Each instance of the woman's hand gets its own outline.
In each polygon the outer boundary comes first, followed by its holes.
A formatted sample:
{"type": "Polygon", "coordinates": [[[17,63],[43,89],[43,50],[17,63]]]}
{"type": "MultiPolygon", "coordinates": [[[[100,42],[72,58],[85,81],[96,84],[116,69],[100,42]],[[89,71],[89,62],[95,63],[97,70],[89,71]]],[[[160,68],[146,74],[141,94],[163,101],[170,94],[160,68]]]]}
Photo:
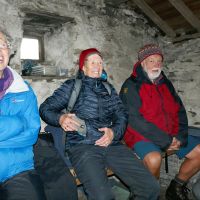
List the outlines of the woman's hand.
{"type": "Polygon", "coordinates": [[[65,114],[61,115],[60,120],[59,118],[59,123],[65,132],[66,131],[77,131],[78,129],[79,126],[80,128],[80,123],[75,120],[75,114],[67,113],[69,114],[65,114]]]}
{"type": "Polygon", "coordinates": [[[110,145],[114,137],[114,134],[112,129],[106,127],[98,129],[98,130],[102,132],[103,136],[95,142],[95,145],[107,147],[109,145],[110,145]]]}

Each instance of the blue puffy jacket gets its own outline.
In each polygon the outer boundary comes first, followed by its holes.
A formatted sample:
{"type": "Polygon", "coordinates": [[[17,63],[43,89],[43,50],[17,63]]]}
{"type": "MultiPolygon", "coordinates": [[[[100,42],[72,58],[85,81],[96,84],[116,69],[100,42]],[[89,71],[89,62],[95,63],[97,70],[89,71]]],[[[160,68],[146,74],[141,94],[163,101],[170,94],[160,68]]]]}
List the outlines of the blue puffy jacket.
{"type": "Polygon", "coordinates": [[[29,170],[34,168],[33,161],[33,152],[32,145],[36,142],[40,126],[40,120],[37,105],[37,101],[35,96],[32,90],[15,71],[9,68],[13,74],[14,80],[13,82],[6,92],[5,96],[0,100],[0,183],[17,174],[24,171],[29,170]]]}
{"type": "MultiPolygon", "coordinates": [[[[82,79],[82,86],[77,100],[71,113],[75,113],[78,117],[84,120],[86,124],[87,130],[86,136],[79,135],[77,132],[67,132],[67,143],[71,146],[78,143],[87,144],[94,144],[96,140],[102,137],[102,132],[98,131],[98,129],[104,127],[108,127],[113,130],[114,134],[113,144],[119,142],[123,136],[126,127],[127,119],[127,114],[123,105],[117,93],[111,84],[111,94],[109,94],[107,90],[103,84],[101,78],[91,78],[85,75],[81,72],[78,77],[82,79]]],[[[75,80],[71,79],[72,80],[68,80],[48,98],[41,104],[40,109],[40,115],[43,120],[48,124],[55,126],[59,126],[59,119],[62,114],[62,110],[67,108],[68,103],[73,87],[75,80]]]]}

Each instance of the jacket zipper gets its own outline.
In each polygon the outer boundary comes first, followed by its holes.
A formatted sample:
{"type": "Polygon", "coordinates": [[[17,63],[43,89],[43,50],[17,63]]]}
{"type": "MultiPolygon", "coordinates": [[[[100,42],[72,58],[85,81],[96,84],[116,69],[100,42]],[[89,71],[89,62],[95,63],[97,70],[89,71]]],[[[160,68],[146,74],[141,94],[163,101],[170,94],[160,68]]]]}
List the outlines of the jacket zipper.
{"type": "MultiPolygon", "coordinates": [[[[98,94],[97,96],[98,100],[98,104],[99,116],[100,121],[101,120],[102,112],[101,102],[101,98],[98,94]]],[[[95,86],[97,89],[98,85],[97,80],[95,86]]]]}

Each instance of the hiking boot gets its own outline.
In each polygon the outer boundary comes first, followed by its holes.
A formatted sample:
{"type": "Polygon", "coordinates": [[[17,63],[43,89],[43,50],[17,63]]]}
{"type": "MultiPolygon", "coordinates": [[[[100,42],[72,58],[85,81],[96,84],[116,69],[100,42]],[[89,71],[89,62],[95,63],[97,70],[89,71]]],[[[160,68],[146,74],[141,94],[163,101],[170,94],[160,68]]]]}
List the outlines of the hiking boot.
{"type": "Polygon", "coordinates": [[[189,200],[188,195],[187,197],[189,189],[187,188],[185,184],[183,185],[182,185],[174,180],[172,180],[168,188],[167,187],[166,195],[165,195],[167,200],[189,200]]]}

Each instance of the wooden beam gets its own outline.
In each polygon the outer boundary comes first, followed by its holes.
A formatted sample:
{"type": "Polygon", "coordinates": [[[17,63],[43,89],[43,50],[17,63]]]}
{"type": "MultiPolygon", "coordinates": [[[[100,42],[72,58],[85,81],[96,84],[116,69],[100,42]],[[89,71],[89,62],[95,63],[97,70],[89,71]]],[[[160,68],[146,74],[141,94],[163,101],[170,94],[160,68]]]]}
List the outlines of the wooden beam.
{"type": "Polygon", "coordinates": [[[149,17],[161,30],[169,36],[171,37],[175,37],[176,35],[176,34],[172,28],[163,20],[160,17],[144,0],[134,0],[134,3],[149,17]]]}
{"type": "Polygon", "coordinates": [[[172,39],[172,43],[178,43],[184,41],[193,39],[200,38],[200,33],[194,33],[196,34],[191,34],[180,36],[176,38],[174,38],[172,39]]]}
{"type": "Polygon", "coordinates": [[[192,26],[198,30],[199,33],[200,31],[200,21],[187,6],[182,0],[169,0],[169,1],[180,13],[192,26]]]}

